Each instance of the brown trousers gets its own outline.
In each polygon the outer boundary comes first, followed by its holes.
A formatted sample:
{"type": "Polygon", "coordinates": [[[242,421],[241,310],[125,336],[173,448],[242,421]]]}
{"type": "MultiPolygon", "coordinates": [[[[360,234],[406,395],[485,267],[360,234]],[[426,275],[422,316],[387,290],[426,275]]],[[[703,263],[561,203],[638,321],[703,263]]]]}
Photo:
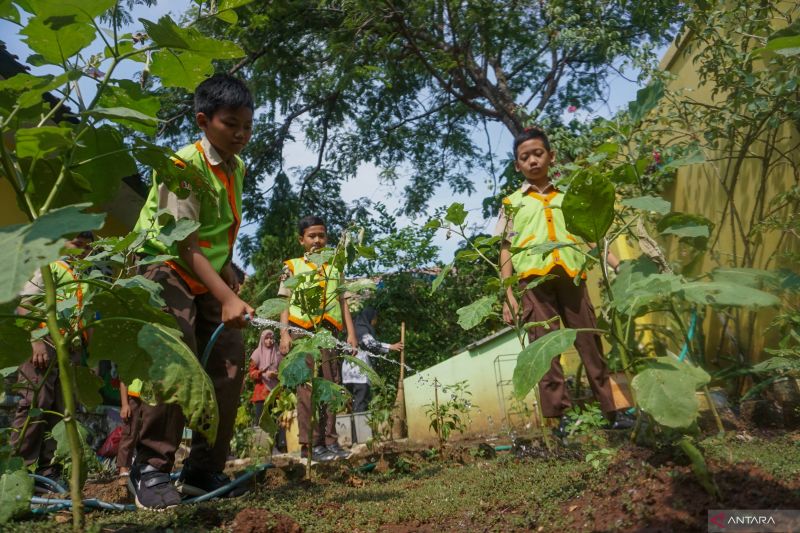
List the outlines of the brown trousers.
{"type": "MultiPolygon", "coordinates": [[[[522,323],[545,321],[559,315],[567,328],[596,328],[596,317],[584,280],[577,287],[573,281],[561,267],[557,266],[551,271],[556,277],[530,289],[525,289],[527,282],[523,280],[520,285],[524,290],[522,300],[522,323]]],[[[608,370],[604,357],[599,333],[579,332],[576,337],[575,346],[583,363],[590,386],[604,413],[610,413],[615,410],[608,378],[608,370]]],[[[563,371],[559,357],[554,357],[550,369],[538,383],[543,415],[547,417],[560,417],[572,405],[566,385],[563,371]]],[[[540,326],[529,330],[529,340],[532,342],[551,331],[540,326]]],[[[552,322],[551,328],[556,329],[560,327],[559,322],[552,322]]]]}
{"type": "MultiPolygon", "coordinates": [[[[320,406],[317,415],[317,423],[313,430],[313,446],[334,444],[338,442],[338,437],[335,426],[337,413],[326,404],[320,406]]],[[[298,440],[300,444],[307,446],[312,415],[311,400],[311,390],[308,385],[298,386],[296,391],[297,397],[297,405],[299,436],[298,440]]],[[[341,384],[341,362],[337,355],[337,351],[332,349],[322,349],[321,354],[321,371],[322,377],[337,384],[341,384]]],[[[313,359],[309,356],[306,361],[310,368],[313,368],[313,359]]]]}
{"type": "Polygon", "coordinates": [[[41,475],[52,476],[59,474],[60,466],[51,465],[57,443],[49,435],[53,428],[62,418],[58,415],[45,413],[31,419],[24,435],[20,434],[31,406],[47,411],[64,412],[64,403],[59,378],[58,364],[55,350],[48,342],[47,351],[50,357],[50,369],[36,369],[30,359],[19,366],[17,373],[17,382],[20,387],[16,392],[21,398],[17,405],[12,426],[16,431],[11,434],[11,445],[16,447],[19,440],[19,454],[27,465],[37,464],[36,472],[41,475]],[[40,386],[39,392],[34,405],[34,388],[40,386]]]}
{"type": "Polygon", "coordinates": [[[136,397],[129,396],[128,400],[130,408],[130,415],[128,420],[124,422],[122,436],[118,446],[117,460],[117,468],[130,468],[138,439],[141,421],[141,400],[136,397]]]}
{"type": "MultiPolygon", "coordinates": [[[[198,431],[193,433],[191,450],[187,462],[194,468],[211,472],[222,471],[228,456],[244,373],[244,347],[241,330],[224,327],[212,349],[205,369],[214,385],[219,411],[219,420],[216,443],[212,446],[198,431]]],[[[184,281],[169,266],[161,264],[143,267],[141,274],[163,286],[161,296],[166,302],[166,311],[174,315],[183,334],[183,340],[196,355],[202,354],[213,332],[221,322],[221,304],[209,293],[193,295],[184,281]]],[[[180,407],[174,404],[161,404],[153,406],[141,402],[141,422],[138,442],[136,448],[136,464],[147,464],[166,472],[171,470],[182,435],[185,419],[180,407]]]]}

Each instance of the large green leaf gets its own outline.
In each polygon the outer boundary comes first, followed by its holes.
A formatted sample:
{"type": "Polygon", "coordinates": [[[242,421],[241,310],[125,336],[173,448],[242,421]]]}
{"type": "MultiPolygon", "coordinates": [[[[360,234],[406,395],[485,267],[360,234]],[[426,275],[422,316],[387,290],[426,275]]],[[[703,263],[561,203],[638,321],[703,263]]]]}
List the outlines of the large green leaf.
{"type": "Polygon", "coordinates": [[[69,127],[47,126],[32,128],[25,128],[17,130],[16,135],[16,143],[17,155],[20,159],[29,157],[39,158],[59,150],[64,150],[73,144],[72,135],[72,131],[69,127]]]}
{"type": "Polygon", "coordinates": [[[792,56],[800,54],[800,35],[790,35],[771,39],[765,47],[754,50],[754,53],[758,53],[762,54],[766,52],[772,52],[786,56],[792,56]]]}
{"type": "MultiPolygon", "coordinates": [[[[138,112],[148,117],[156,117],[161,107],[160,99],[143,91],[140,85],[129,80],[117,80],[117,86],[107,86],[100,97],[98,105],[103,108],[127,108],[138,112]]],[[[155,123],[143,123],[139,121],[129,120],[124,117],[115,117],[115,122],[147,134],[154,134],[156,130],[155,123]]]]}
{"type": "Polygon", "coordinates": [[[0,302],[6,302],[14,298],[38,268],[58,259],[63,244],[62,237],[83,231],[99,229],[103,224],[105,214],[88,214],[82,212],[89,204],[79,204],[56,209],[40,217],[32,223],[7,226],[0,228],[0,249],[5,251],[0,257],[0,302]]]}
{"type": "Polygon", "coordinates": [[[18,366],[31,357],[31,353],[30,334],[24,329],[16,325],[12,319],[0,319],[0,368],[18,366]]]}
{"type": "Polygon", "coordinates": [[[30,510],[30,500],[33,495],[34,483],[33,479],[29,474],[26,468],[13,471],[3,472],[0,478],[0,524],[5,524],[11,519],[30,510]]]}
{"type": "Polygon", "coordinates": [[[659,424],[673,428],[686,428],[692,425],[697,418],[699,405],[695,393],[701,387],[710,381],[710,377],[704,370],[679,361],[673,357],[656,357],[656,361],[649,363],[647,368],[633,377],[632,386],[638,403],[642,410],[651,415],[659,424]]]}
{"type": "Polygon", "coordinates": [[[71,168],[73,175],[79,175],[89,190],[81,196],[84,201],[90,201],[96,206],[103,206],[114,199],[118,192],[122,178],[136,174],[138,169],[135,161],[128,151],[127,143],[116,127],[106,124],[96,128],[88,128],[81,137],[81,145],[76,147],[74,160],[76,164],[71,168]]]}
{"type": "Polygon", "coordinates": [[[180,198],[187,198],[191,192],[201,195],[209,195],[216,198],[216,194],[213,188],[208,184],[203,175],[195,166],[178,160],[171,149],[153,144],[137,137],[134,142],[135,143],[133,155],[142,165],[153,169],[156,173],[158,182],[163,183],[180,198]]]}
{"type": "Polygon", "coordinates": [[[149,37],[159,45],[166,48],[177,49],[191,51],[195,55],[202,55],[215,59],[232,59],[245,56],[245,52],[237,45],[232,42],[219,40],[207,37],[194,27],[182,28],[175,24],[169,16],[163,16],[156,23],[142,18],[138,19],[142,22],[149,37]]]}
{"type": "Polygon", "coordinates": [[[656,80],[645,88],[638,90],[636,100],[629,103],[628,109],[631,119],[635,122],[642,120],[648,113],[654,109],[664,94],[664,88],[663,84],[660,80],[656,80]]]}
{"type": "Polygon", "coordinates": [[[537,339],[522,350],[518,357],[512,379],[515,396],[520,399],[525,398],[528,394],[539,382],[551,367],[552,359],[570,348],[575,342],[577,330],[562,328],[551,332],[537,339]]]}
{"type": "Polygon", "coordinates": [[[635,265],[620,270],[621,280],[617,279],[612,286],[614,297],[612,306],[622,313],[627,315],[636,316],[651,304],[669,297],[681,288],[681,278],[673,274],[653,272],[644,272],[635,270],[635,265]]]}
{"type": "Polygon", "coordinates": [[[672,168],[677,168],[689,165],[702,163],[706,160],[704,152],[698,147],[694,147],[690,150],[677,158],[667,162],[665,166],[672,168]]]}
{"type": "Polygon", "coordinates": [[[123,120],[127,122],[135,122],[153,128],[157,125],[158,121],[156,117],[148,115],[137,110],[125,107],[96,107],[83,113],[83,114],[102,119],[109,119],[113,121],[123,120]]]}
{"type": "Polygon", "coordinates": [[[154,362],[149,369],[149,383],[152,387],[154,399],[161,403],[176,404],[181,407],[188,427],[203,434],[211,444],[216,440],[218,421],[218,408],[212,382],[196,356],[182,340],[180,331],[166,327],[160,324],[144,325],[138,333],[138,343],[141,348],[152,356],[154,362]]]}
{"type": "Polygon", "coordinates": [[[344,387],[323,378],[313,378],[312,385],[312,405],[317,406],[325,404],[336,413],[346,405],[349,395],[347,391],[344,387]]]}
{"type": "Polygon", "coordinates": [[[180,219],[176,221],[172,218],[168,223],[163,226],[156,239],[169,247],[176,242],[182,241],[194,232],[200,227],[200,222],[189,219],[180,219]]]}
{"type": "Polygon", "coordinates": [[[74,367],[75,375],[75,383],[77,387],[77,393],[79,401],[89,409],[93,409],[102,404],[103,400],[99,392],[104,383],[102,379],[95,374],[92,370],[84,366],[74,367]]]}
{"type": "Polygon", "coordinates": [[[269,450],[274,443],[274,436],[279,429],[275,419],[271,411],[279,396],[284,393],[285,389],[281,384],[271,390],[269,396],[266,398],[260,418],[257,422],[260,428],[266,433],[269,440],[268,445],[267,444],[269,450]]]}
{"type": "Polygon", "coordinates": [[[628,206],[645,211],[655,212],[663,215],[669,213],[671,208],[671,204],[662,198],[654,196],[642,196],[623,200],[621,203],[628,206]]]}
{"type": "Polygon", "coordinates": [[[286,298],[272,298],[263,302],[256,311],[257,316],[264,318],[275,318],[279,317],[281,313],[289,308],[289,300],[286,298]]]}
{"type": "Polygon", "coordinates": [[[24,72],[0,81],[0,101],[4,107],[11,108],[6,98],[12,98],[14,104],[18,105],[23,109],[42,103],[42,95],[80,77],[81,73],[77,70],[71,70],[56,76],[49,75],[35,76],[24,72]]]}
{"type": "Polygon", "coordinates": [[[469,330],[483,322],[492,312],[493,306],[497,300],[496,294],[495,295],[485,296],[475,301],[470,304],[459,309],[456,312],[458,316],[458,323],[464,330],[469,330]]]}
{"type": "Polygon", "coordinates": [[[562,208],[567,230],[589,242],[597,243],[603,238],[613,222],[614,214],[615,190],[613,184],[602,175],[584,170],[576,174],[571,182],[562,202],[562,208]]]}
{"type": "Polygon", "coordinates": [[[0,19],[8,20],[18,24],[20,23],[20,16],[18,11],[11,0],[0,0],[0,19]]]}
{"type": "Polygon", "coordinates": [[[24,40],[31,49],[39,54],[45,62],[53,64],[62,64],[65,59],[69,58],[88,46],[93,42],[96,33],[94,27],[89,24],[77,22],[60,27],[56,31],[50,23],[55,20],[51,17],[45,18],[41,16],[36,16],[31,19],[20,33],[26,36],[24,40]]]}
{"type": "Polygon", "coordinates": [[[464,207],[463,203],[452,203],[448,208],[444,219],[453,224],[458,226],[464,223],[467,215],[468,214],[464,207]]]}
{"type": "Polygon", "coordinates": [[[446,278],[449,273],[452,269],[455,264],[452,262],[441,268],[439,273],[436,277],[432,283],[431,288],[431,293],[435,292],[441,284],[446,278]]]}
{"type": "Polygon", "coordinates": [[[193,91],[199,83],[213,74],[214,70],[211,57],[187,52],[178,52],[170,50],[160,50],[152,55],[151,73],[161,79],[162,86],[168,87],[175,87],[193,91]]]}
{"type": "Polygon", "coordinates": [[[661,219],[657,225],[657,228],[661,234],[669,234],[684,238],[708,238],[713,227],[713,223],[703,216],[676,212],[673,212],[661,219]]]}
{"type": "Polygon", "coordinates": [[[115,0],[63,0],[56,2],[48,0],[27,0],[35,16],[30,19],[20,33],[26,36],[26,42],[31,49],[41,55],[42,59],[49,63],[61,65],[64,59],[69,58],[88,46],[95,40],[96,31],[91,21],[114,6],[115,0]]]}
{"type": "Polygon", "coordinates": [[[761,288],[767,285],[777,286],[780,282],[780,276],[774,272],[752,268],[716,268],[711,273],[711,277],[714,281],[721,282],[725,282],[755,288],[761,288]]]}
{"type": "Polygon", "coordinates": [[[309,381],[312,377],[312,373],[306,361],[308,352],[300,350],[295,348],[282,360],[279,366],[279,379],[281,384],[288,389],[293,389],[309,381]]]}
{"type": "Polygon", "coordinates": [[[160,309],[166,306],[166,303],[160,295],[162,289],[161,285],[140,275],[137,275],[130,278],[124,278],[116,281],[115,286],[122,288],[140,288],[148,292],[150,305],[160,309]]]}
{"type": "Polygon", "coordinates": [[[776,306],[780,304],[780,299],[774,295],[745,285],[728,282],[692,282],[682,286],[682,295],[688,300],[700,304],[705,304],[719,306],[748,307],[763,307],[776,306]]]}

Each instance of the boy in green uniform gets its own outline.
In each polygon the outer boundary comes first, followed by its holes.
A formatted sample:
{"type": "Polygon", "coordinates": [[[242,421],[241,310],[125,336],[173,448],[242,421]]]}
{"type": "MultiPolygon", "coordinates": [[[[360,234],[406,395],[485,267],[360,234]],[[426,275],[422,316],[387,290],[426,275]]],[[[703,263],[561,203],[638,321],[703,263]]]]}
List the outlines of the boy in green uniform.
{"type": "MultiPolygon", "coordinates": [[[[305,250],[304,257],[286,260],[278,295],[291,299],[290,307],[281,314],[281,324],[298,326],[312,332],[318,327],[324,327],[337,336],[345,326],[348,333],[347,342],[356,350],[357,343],[353,321],[343,294],[336,294],[343,274],[330,264],[317,265],[308,260],[308,255],[324,248],[327,244],[327,230],[323,220],[315,216],[307,216],[298,221],[299,241],[305,250]],[[324,291],[318,311],[309,315],[298,305],[298,292],[310,288],[315,284],[320,285],[324,291]],[[306,279],[293,291],[283,283],[288,277],[316,271],[314,279],[306,279]]],[[[311,456],[313,460],[326,461],[350,455],[339,447],[335,426],[336,413],[328,406],[321,408],[313,435],[314,441],[311,456]]],[[[297,402],[299,437],[302,457],[309,457],[309,444],[308,440],[311,420],[311,392],[308,386],[304,385],[297,388],[297,402]]],[[[324,378],[341,385],[341,364],[334,349],[322,349],[321,371],[324,378]]],[[[279,351],[285,356],[291,350],[292,336],[286,329],[282,329],[279,351]]],[[[309,357],[308,366],[314,366],[309,357]]]]}
{"type": "MultiPolygon", "coordinates": [[[[160,284],[167,311],[174,315],[183,334],[183,341],[197,354],[202,352],[212,333],[221,322],[226,325],[214,346],[205,368],[214,384],[219,410],[219,422],[216,442],[212,447],[198,432],[194,432],[190,454],[184,465],[179,482],[185,493],[194,494],[212,491],[230,482],[223,471],[229,450],[244,371],[244,348],[241,330],[254,309],[237,296],[238,280],[230,263],[241,219],[241,197],[245,172],[244,163],[238,156],[251,137],[254,105],[251,93],[242,81],[229,75],[217,74],[197,86],[194,97],[196,122],[204,134],[203,138],[177,152],[176,166],[185,167],[182,161],[189,162],[216,193],[216,198],[191,192],[181,199],[154,175],[152,188],[140,215],[136,229],[150,228],[158,212],[165,210],[176,219],[186,218],[199,222],[199,228],[185,239],[168,248],[156,240],[148,241],[143,252],[153,255],[169,254],[177,258],[171,261],[140,267],[140,272],[147,278],[160,284]]],[[[165,508],[179,503],[180,497],[169,476],[182,434],[185,418],[179,406],[172,404],[147,405],[143,401],[140,408],[139,432],[131,478],[135,491],[137,505],[143,508],[165,508]]]]}
{"type": "MultiPolygon", "coordinates": [[[[523,292],[521,309],[510,286],[503,308],[503,316],[506,323],[513,324],[515,316],[519,315],[521,323],[547,321],[559,315],[566,328],[596,328],[596,316],[587,291],[582,265],[584,258],[580,252],[570,247],[555,249],[550,255],[543,257],[541,253],[533,253],[525,248],[544,243],[574,243],[578,240],[566,230],[561,207],[564,194],[556,189],[550,181],[549,170],[555,156],[545,132],[537,128],[528,128],[514,139],[515,169],[526,177],[522,187],[504,199],[496,231],[503,239],[500,253],[503,279],[518,274],[523,292]],[[553,277],[528,289],[528,283],[545,274],[553,277]],[[512,254],[511,248],[523,249],[512,254]],[[574,280],[578,275],[580,279],[577,285],[574,280]]],[[[575,344],[584,366],[592,390],[607,418],[612,422],[617,418],[608,379],[608,369],[604,358],[599,334],[592,332],[578,332],[575,344]]],[[[558,434],[563,438],[566,424],[565,411],[572,407],[559,357],[554,357],[549,372],[538,383],[543,416],[560,419],[558,434]]],[[[529,330],[529,338],[531,342],[549,332],[541,326],[529,330]]],[[[618,259],[609,253],[608,264],[615,269],[618,265],[618,259]]],[[[551,323],[551,329],[560,327],[558,321],[551,323]]]]}

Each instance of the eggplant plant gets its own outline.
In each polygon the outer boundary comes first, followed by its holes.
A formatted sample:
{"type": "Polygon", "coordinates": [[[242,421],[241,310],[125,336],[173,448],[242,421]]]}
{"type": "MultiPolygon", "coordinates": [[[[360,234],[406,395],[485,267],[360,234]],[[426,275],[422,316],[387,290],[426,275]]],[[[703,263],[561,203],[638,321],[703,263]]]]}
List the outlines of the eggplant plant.
{"type": "MultiPolygon", "coordinates": [[[[115,0],[48,1],[30,0],[3,2],[0,17],[18,26],[17,36],[34,52],[27,62],[48,73],[34,74],[24,71],[0,81],[0,171],[28,222],[0,227],[0,245],[7,251],[0,256],[0,368],[15,368],[31,356],[31,341],[47,336],[54,347],[65,407],[56,436],[61,458],[69,457],[73,529],[83,529],[81,489],[85,477],[84,456],[85,440],[76,417],[79,404],[96,405],[101,382],[87,367],[72,365],[71,351],[86,349],[89,368],[102,359],[115,362],[122,381],[145,380],[147,401],[178,403],[188,415],[188,425],[214,442],[217,424],[217,408],[212,384],[194,354],[183,342],[175,320],[163,311],[158,285],[134,274],[136,263],[165,260],[170,257],[136,259],[137,250],[146,238],[158,238],[165,242],[183,239],[195,229],[192,222],[174,219],[161,233],[147,231],[97,240],[85,258],[70,258],[75,279],[56,278],[48,265],[62,257],[64,239],[81,232],[103,230],[108,206],[115,198],[123,178],[136,175],[139,168],[152,168],[175,192],[183,182],[199,194],[210,194],[197,172],[172,160],[172,149],[155,144],[160,99],[151,93],[154,86],[192,89],[214,70],[213,61],[242,58],[246,52],[231,42],[205,37],[196,25],[213,17],[231,21],[232,9],[247,1],[213,3],[213,12],[198,2],[191,24],[179,26],[167,15],[156,21],[138,19],[143,31],[120,34],[122,3],[115,0]],[[38,271],[45,287],[41,297],[23,301],[17,294],[38,271]],[[79,305],[73,300],[59,301],[58,295],[69,285],[80,287],[83,297],[79,305]],[[121,74],[121,65],[139,70],[139,84],[121,74]]],[[[21,462],[11,451],[0,463],[0,519],[5,520],[28,508],[33,486],[21,462]]]]}
{"type": "MultiPolygon", "coordinates": [[[[584,242],[536,244],[511,251],[548,255],[560,247],[572,247],[584,254],[584,270],[599,269],[603,287],[603,333],[612,347],[611,353],[628,376],[637,414],[636,434],[646,418],[648,431],[676,443],[692,460],[697,472],[707,471],[690,438],[699,415],[698,391],[707,396],[711,376],[706,369],[702,346],[694,337],[698,319],[708,309],[777,307],[780,299],[766,290],[762,280],[772,274],[755,269],[721,268],[692,275],[674,271],[672,261],[652,234],[665,238],[677,238],[702,250],[714,229],[713,223],[699,214],[673,212],[670,203],[655,195],[653,185],[680,166],[705,162],[705,155],[692,143],[671,146],[664,158],[649,145],[648,118],[664,95],[664,84],[658,79],[640,91],[626,112],[612,120],[597,121],[593,134],[602,140],[589,151],[558,169],[562,175],[558,185],[566,190],[562,208],[567,230],[584,242]],[[617,274],[611,272],[606,259],[610,245],[621,238],[638,245],[640,257],[622,262],[617,274]],[[649,332],[652,340],[644,342],[645,331],[649,332]]],[[[486,295],[458,311],[459,323],[467,330],[499,311],[509,289],[518,290],[516,275],[503,281],[499,274],[503,266],[491,258],[490,250],[497,247],[503,236],[469,238],[464,205],[452,204],[442,218],[432,220],[428,226],[442,228],[465,239],[468,245],[433,283],[433,291],[446,279],[447,273],[461,261],[489,261],[499,275],[487,282],[486,295]]],[[[517,319],[513,327],[522,344],[513,376],[514,395],[525,399],[549,369],[553,359],[572,346],[579,330],[567,328],[556,329],[527,345],[527,329],[541,324],[523,324],[517,319]]],[[[719,431],[723,431],[722,423],[709,398],[719,431]]]]}

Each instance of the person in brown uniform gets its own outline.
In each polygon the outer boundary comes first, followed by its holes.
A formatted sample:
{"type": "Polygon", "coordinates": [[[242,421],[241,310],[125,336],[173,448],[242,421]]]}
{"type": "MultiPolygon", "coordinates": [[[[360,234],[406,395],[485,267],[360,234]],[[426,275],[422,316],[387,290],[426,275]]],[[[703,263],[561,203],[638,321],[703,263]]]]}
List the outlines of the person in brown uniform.
{"type": "MultiPolygon", "coordinates": [[[[347,342],[356,350],[358,345],[352,318],[344,295],[338,291],[342,276],[335,266],[328,264],[317,265],[309,260],[309,255],[321,250],[327,245],[328,233],[324,222],[320,217],[306,216],[298,222],[299,240],[305,251],[304,256],[286,261],[278,294],[289,299],[290,307],[281,313],[281,324],[298,326],[312,332],[319,328],[328,329],[336,337],[346,326],[347,332],[347,342]],[[303,309],[297,294],[320,286],[323,292],[318,309],[303,309]],[[299,276],[305,279],[294,290],[287,287],[284,281],[291,276],[299,276]]],[[[313,446],[310,451],[309,435],[312,417],[312,405],[311,390],[306,384],[297,388],[297,405],[299,436],[302,457],[318,461],[328,461],[349,456],[339,445],[335,425],[336,412],[327,405],[320,408],[313,434],[313,446]]],[[[322,349],[321,373],[324,379],[341,385],[341,362],[334,349],[322,349]]],[[[284,328],[281,333],[280,352],[285,356],[291,349],[293,336],[284,328]]],[[[309,356],[307,363],[312,366],[313,362],[309,356]]]]}
{"type": "MultiPolygon", "coordinates": [[[[240,329],[247,324],[246,318],[253,315],[253,308],[237,296],[239,283],[231,261],[241,219],[241,203],[245,166],[238,156],[251,137],[254,105],[250,91],[241,80],[227,74],[216,74],[197,86],[194,97],[196,122],[205,135],[202,139],[179,150],[174,164],[180,168],[190,165],[216,194],[201,195],[191,190],[181,198],[156,176],[135,230],[150,229],[164,209],[176,219],[189,219],[199,223],[199,228],[183,240],[168,246],[153,238],[146,243],[142,252],[151,255],[172,255],[174,260],[141,266],[139,271],[144,277],[160,284],[167,311],[176,317],[184,341],[195,354],[202,353],[214,330],[222,323],[226,325],[213,347],[205,368],[214,386],[219,412],[217,438],[213,446],[198,432],[193,433],[191,450],[180,476],[179,485],[184,493],[194,495],[210,492],[231,482],[223,471],[228,454],[245,370],[244,345],[240,329]]],[[[138,507],[154,509],[169,507],[180,503],[180,493],[170,482],[170,475],[186,417],[176,404],[149,405],[142,401],[135,461],[130,474],[138,507]]]]}
{"type": "MultiPolygon", "coordinates": [[[[579,241],[567,231],[561,207],[564,195],[551,182],[549,171],[555,156],[545,132],[537,128],[528,128],[514,139],[515,169],[526,178],[520,189],[504,199],[496,231],[502,238],[500,257],[503,279],[516,274],[523,292],[521,306],[510,286],[503,307],[503,318],[512,325],[517,315],[522,323],[550,321],[556,316],[569,328],[596,328],[596,315],[588,294],[582,267],[584,259],[579,251],[571,247],[556,248],[547,256],[526,249],[538,244],[553,243],[573,244],[579,241]],[[542,282],[537,278],[552,276],[542,282]]],[[[575,346],[585,367],[590,386],[611,426],[620,428],[629,424],[629,420],[615,410],[599,333],[584,331],[577,333],[575,346]]],[[[566,418],[562,415],[572,406],[559,357],[554,357],[550,369],[538,384],[543,416],[561,419],[556,434],[560,437],[565,436],[566,418]]],[[[540,326],[528,331],[531,343],[551,331],[540,326]]],[[[608,263],[615,270],[620,262],[609,252],[608,263]]],[[[550,322],[551,329],[560,328],[559,321],[550,322]]]]}

